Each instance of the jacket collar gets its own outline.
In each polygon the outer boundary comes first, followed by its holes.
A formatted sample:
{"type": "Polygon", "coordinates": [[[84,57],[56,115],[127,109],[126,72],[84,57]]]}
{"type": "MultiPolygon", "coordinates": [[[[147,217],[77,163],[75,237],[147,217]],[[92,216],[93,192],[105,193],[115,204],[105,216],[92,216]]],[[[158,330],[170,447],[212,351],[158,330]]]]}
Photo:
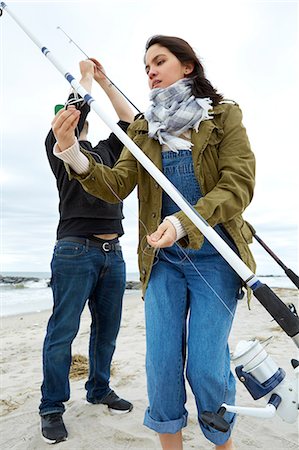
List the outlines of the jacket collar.
{"type": "MultiPolygon", "coordinates": [[[[135,131],[148,131],[148,123],[144,117],[145,116],[142,116],[135,121],[134,121],[130,128],[135,131]]],[[[223,113],[224,112],[224,108],[222,104],[216,105],[218,106],[213,107],[212,114],[214,115],[218,115],[223,113]]],[[[209,121],[205,121],[203,122],[207,122],[209,121]]]]}
{"type": "MultiPolygon", "coordinates": [[[[209,119],[201,122],[199,129],[200,132],[196,132],[195,130],[192,130],[191,135],[191,141],[194,145],[195,148],[202,152],[205,148],[208,143],[212,133],[214,129],[218,127],[214,119],[209,119]]],[[[155,164],[159,167],[161,166],[161,147],[158,141],[153,139],[148,139],[142,147],[145,152],[155,164]]],[[[133,124],[129,127],[136,132],[142,132],[142,134],[148,134],[148,123],[143,117],[133,122],[133,124]]],[[[213,108],[213,117],[218,116],[226,111],[221,103],[213,108]]]]}
{"type": "Polygon", "coordinates": [[[191,136],[191,142],[192,142],[194,146],[193,148],[197,149],[200,153],[204,150],[208,143],[210,138],[213,131],[216,127],[216,125],[213,119],[202,121],[199,128],[199,133],[192,129],[191,136]]]}

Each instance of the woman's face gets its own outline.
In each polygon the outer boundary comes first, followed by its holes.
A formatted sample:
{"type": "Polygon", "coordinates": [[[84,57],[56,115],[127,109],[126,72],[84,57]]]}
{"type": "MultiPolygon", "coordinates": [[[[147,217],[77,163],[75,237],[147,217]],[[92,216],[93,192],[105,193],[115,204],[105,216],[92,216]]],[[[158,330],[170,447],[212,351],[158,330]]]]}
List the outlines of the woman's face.
{"type": "Polygon", "coordinates": [[[166,48],[158,44],[154,44],[147,50],[145,58],[145,67],[148,77],[148,81],[150,89],[159,88],[166,88],[177,81],[183,78],[192,72],[193,68],[193,63],[188,63],[184,64],[179,61],[177,57],[166,48]]]}

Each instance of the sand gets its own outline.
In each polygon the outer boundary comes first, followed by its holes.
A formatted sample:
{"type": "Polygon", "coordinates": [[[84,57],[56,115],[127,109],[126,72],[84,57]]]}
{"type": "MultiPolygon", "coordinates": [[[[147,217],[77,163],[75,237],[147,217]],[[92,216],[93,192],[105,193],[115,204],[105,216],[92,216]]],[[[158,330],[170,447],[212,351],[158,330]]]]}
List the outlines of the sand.
{"type": "MultiPolygon", "coordinates": [[[[144,412],[147,402],[144,362],[145,348],[145,334],[143,304],[139,290],[125,295],[123,318],[112,369],[111,386],[120,395],[134,403],[134,409],[129,415],[111,415],[105,406],[85,404],[84,379],[71,379],[71,399],[67,402],[64,420],[69,432],[69,440],[55,445],[55,449],[74,450],[95,449],[99,450],[160,449],[159,442],[156,434],[142,425],[144,412]]],[[[0,399],[1,415],[1,449],[40,450],[50,448],[40,436],[40,420],[38,412],[42,374],[41,361],[41,352],[46,325],[50,310],[37,313],[6,317],[1,320],[1,395],[0,399]]],[[[279,327],[254,298],[252,304],[252,311],[248,311],[246,301],[240,300],[231,336],[231,351],[240,339],[266,338],[274,336],[266,349],[278,365],[286,370],[288,376],[292,376],[291,358],[297,357],[297,350],[293,342],[279,327]]],[[[277,415],[272,419],[261,419],[239,416],[233,435],[236,449],[245,450],[263,449],[274,450],[298,449],[298,425],[285,423],[277,415]]],[[[187,408],[189,412],[188,426],[184,430],[184,449],[210,449],[215,447],[203,437],[197,424],[195,404],[189,386],[187,408]]],[[[87,355],[90,320],[88,310],[84,310],[79,333],[73,344],[73,354],[87,355]]],[[[264,400],[254,402],[242,384],[238,380],[237,404],[241,406],[265,406],[264,400]]],[[[276,289],[277,294],[285,301],[295,303],[298,298],[297,291],[289,289],[276,289]]]]}

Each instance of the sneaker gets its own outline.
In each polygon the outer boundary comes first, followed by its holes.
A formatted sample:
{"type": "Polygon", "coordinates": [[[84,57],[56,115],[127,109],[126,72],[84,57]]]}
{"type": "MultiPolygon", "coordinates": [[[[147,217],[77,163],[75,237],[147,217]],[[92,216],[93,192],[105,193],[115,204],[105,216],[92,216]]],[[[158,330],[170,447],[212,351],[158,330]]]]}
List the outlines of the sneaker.
{"type": "Polygon", "coordinates": [[[102,404],[107,405],[110,412],[114,414],[122,414],[129,413],[133,408],[133,404],[117,396],[117,395],[112,389],[106,397],[105,397],[100,401],[94,401],[90,403],[98,404],[102,404]]]}
{"type": "Polygon", "coordinates": [[[62,417],[62,413],[52,413],[41,416],[41,430],[44,441],[50,444],[55,444],[67,440],[68,434],[63,421],[62,417]]]}

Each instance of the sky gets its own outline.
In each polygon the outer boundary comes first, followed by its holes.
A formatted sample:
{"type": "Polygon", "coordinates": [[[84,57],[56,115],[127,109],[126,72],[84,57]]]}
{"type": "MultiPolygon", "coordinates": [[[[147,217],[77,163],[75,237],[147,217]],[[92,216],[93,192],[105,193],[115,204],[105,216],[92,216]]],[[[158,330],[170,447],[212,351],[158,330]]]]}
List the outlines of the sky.
{"type": "MultiPolygon", "coordinates": [[[[245,210],[244,218],[254,225],[257,233],[288,266],[298,272],[298,146],[297,142],[298,62],[298,1],[214,1],[190,0],[186,3],[169,1],[112,0],[108,2],[70,1],[6,1],[7,6],[42,45],[47,47],[66,69],[79,80],[79,61],[86,58],[56,27],[60,26],[89,56],[97,58],[104,66],[108,75],[140,110],[144,111],[149,103],[149,92],[143,62],[145,42],[151,35],[161,34],[178,36],[188,41],[195,50],[205,68],[207,77],[226,98],[236,100],[243,112],[243,119],[257,162],[257,172],[255,196],[250,206],[245,210]]],[[[5,10],[0,20],[0,88],[1,204],[1,261],[0,272],[22,271],[49,272],[58,218],[58,199],[54,177],[50,170],[46,156],[44,142],[54,115],[54,105],[65,101],[69,92],[69,84],[5,10]]],[[[124,222],[125,234],[121,239],[128,272],[137,272],[137,233],[138,219],[136,191],[124,202],[124,222]]],[[[256,241],[251,248],[258,263],[257,274],[284,273],[256,241]]],[[[95,144],[109,134],[109,129],[95,113],[89,115],[90,128],[89,139],[95,144]]],[[[111,116],[117,118],[104,93],[95,85],[91,93],[111,116]]]]}

